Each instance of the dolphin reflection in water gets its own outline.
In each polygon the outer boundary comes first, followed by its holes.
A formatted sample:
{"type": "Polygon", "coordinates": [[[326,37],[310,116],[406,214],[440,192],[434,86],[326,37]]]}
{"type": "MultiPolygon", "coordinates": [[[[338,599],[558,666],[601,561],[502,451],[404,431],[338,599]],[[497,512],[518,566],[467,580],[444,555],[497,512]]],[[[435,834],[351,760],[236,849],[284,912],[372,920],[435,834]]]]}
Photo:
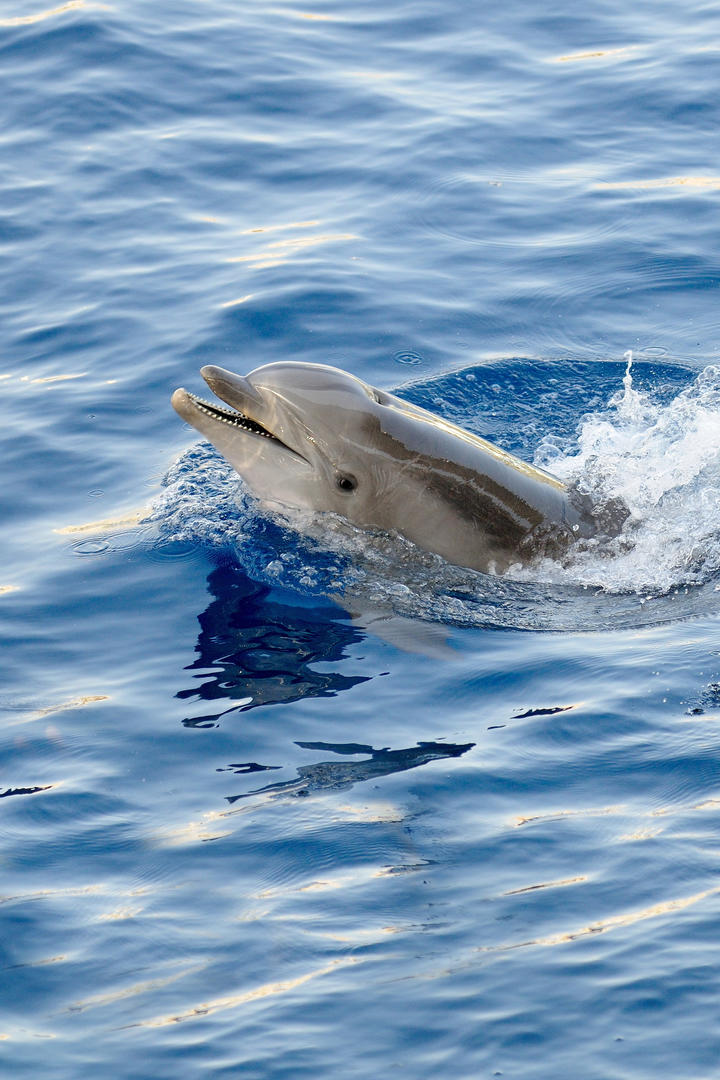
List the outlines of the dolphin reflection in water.
{"type": "Polygon", "coordinates": [[[214,728],[233,714],[271,705],[286,704],[304,699],[333,697],[372,678],[368,674],[338,670],[350,647],[361,642],[365,635],[335,604],[317,600],[312,607],[290,605],[272,587],[251,581],[239,567],[221,566],[214,569],[208,577],[209,605],[198,617],[200,628],[193,662],[186,666],[193,684],[177,691],[176,698],[195,703],[195,715],[184,718],[183,725],[192,728],[214,728]],[[325,665],[325,670],[317,670],[319,660],[325,665]]]}
{"type": "Polygon", "coordinates": [[[359,527],[393,531],[454,564],[486,572],[503,573],[512,563],[527,563],[539,553],[561,552],[574,538],[593,536],[599,529],[588,503],[560,480],[458,426],[334,367],[296,362],[280,362],[260,367],[244,377],[211,365],[201,369],[203,377],[218,401],[208,402],[182,388],[175,391],[171,402],[180,416],[204,435],[226,458],[258,498],[276,505],[336,513],[359,527]]]}
{"type": "MultiPolygon", "coordinates": [[[[302,797],[328,790],[338,791],[351,787],[356,783],[407,770],[441,759],[461,756],[474,747],[475,743],[459,744],[435,742],[420,742],[414,747],[392,750],[388,748],[375,749],[371,746],[362,744],[337,744],[321,742],[296,742],[297,746],[305,749],[325,751],[344,756],[370,755],[359,761],[322,761],[309,765],[297,767],[297,777],[291,780],[267,785],[242,794],[226,797],[231,804],[241,799],[257,795],[302,797]]],[[[259,771],[262,767],[251,764],[230,766],[231,771],[241,773],[259,771]]]]}
{"type": "MultiPolygon", "coordinates": [[[[178,691],[176,697],[205,704],[203,715],[185,718],[184,725],[195,728],[217,727],[231,715],[252,709],[307,699],[335,697],[372,677],[359,671],[343,672],[350,648],[366,636],[335,606],[328,604],[299,608],[287,603],[269,587],[252,582],[238,567],[218,567],[209,575],[208,586],[213,598],[205,612],[201,614],[196,658],[188,667],[195,686],[178,691]]],[[[326,790],[342,790],[359,782],[422,766],[432,761],[459,757],[474,745],[436,741],[396,750],[355,743],[297,742],[302,749],[338,755],[339,760],[324,760],[298,767],[296,777],[227,798],[230,803],[254,795],[300,797],[326,790]]],[[[227,765],[218,771],[241,775],[279,770],[284,766],[251,761],[227,765]]]]}

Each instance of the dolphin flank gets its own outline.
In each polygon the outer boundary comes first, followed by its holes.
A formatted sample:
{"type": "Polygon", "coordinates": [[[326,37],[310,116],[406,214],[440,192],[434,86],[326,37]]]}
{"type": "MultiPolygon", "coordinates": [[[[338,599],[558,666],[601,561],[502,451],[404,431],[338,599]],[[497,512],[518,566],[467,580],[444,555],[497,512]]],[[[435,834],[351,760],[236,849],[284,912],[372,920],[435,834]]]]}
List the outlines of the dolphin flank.
{"type": "Polygon", "coordinates": [[[357,526],[397,532],[422,548],[438,554],[452,563],[486,572],[502,573],[510,564],[529,561],[541,551],[562,549],[576,536],[590,536],[598,529],[587,506],[560,480],[446,420],[331,366],[298,362],[280,362],[260,367],[244,377],[212,365],[200,369],[209,388],[225,405],[204,400],[181,388],[172,395],[172,404],[180,416],[207,438],[226,458],[260,500],[296,508],[336,512],[357,526]]]}

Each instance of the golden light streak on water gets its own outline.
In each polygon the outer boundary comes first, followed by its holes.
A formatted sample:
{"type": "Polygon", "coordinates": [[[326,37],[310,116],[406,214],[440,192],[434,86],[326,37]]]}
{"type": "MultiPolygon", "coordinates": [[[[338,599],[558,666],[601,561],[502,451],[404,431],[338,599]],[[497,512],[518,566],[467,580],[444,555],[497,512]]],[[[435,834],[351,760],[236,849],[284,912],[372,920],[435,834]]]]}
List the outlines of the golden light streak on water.
{"type": "MultiPolygon", "coordinates": [[[[176,847],[201,843],[232,835],[233,828],[221,828],[215,823],[226,822],[232,826],[230,819],[256,812],[259,807],[271,804],[283,795],[267,792],[230,809],[206,812],[199,818],[178,826],[154,832],[153,841],[162,847],[176,847]]],[[[380,801],[355,807],[344,805],[328,809],[328,802],[319,793],[314,800],[316,814],[324,823],[331,819],[334,823],[359,819],[372,823],[401,823],[404,819],[402,812],[392,804],[380,801]]],[[[294,886],[288,889],[271,889],[257,895],[263,899],[287,893],[315,889],[335,889],[345,884],[345,879],[310,883],[305,886],[294,886]]],[[[379,872],[369,871],[367,876],[380,876],[387,871],[379,872]]]]}
{"type": "Polygon", "coordinates": [[[251,990],[216,998],[189,1008],[185,1012],[158,1017],[125,1026],[130,1027],[161,1027],[199,1018],[204,1018],[216,1012],[236,1008],[256,1001],[288,993],[315,979],[331,973],[341,967],[346,967],[362,962],[359,957],[348,957],[335,960],[326,966],[296,977],[264,984],[251,990]]]}
{"type": "Polygon", "coordinates": [[[277,224],[277,225],[253,227],[249,229],[242,230],[239,235],[250,235],[281,231],[292,229],[299,229],[320,226],[321,220],[309,220],[305,221],[277,224]]]}
{"type": "Polygon", "coordinates": [[[112,531],[122,528],[130,528],[139,524],[142,519],[149,513],[148,508],[144,507],[117,518],[108,518],[90,522],[55,528],[53,532],[60,535],[73,535],[89,533],[100,533],[112,531]]]}
{"type": "Polygon", "coordinates": [[[8,27],[38,23],[57,16],[82,8],[93,7],[107,10],[106,5],[97,3],[89,4],[84,0],[68,0],[68,2],[54,8],[45,10],[31,15],[17,16],[0,19],[0,26],[4,26],[8,27]]]}
{"type": "Polygon", "coordinates": [[[305,937],[336,942],[340,944],[356,947],[371,945],[376,943],[389,936],[393,936],[407,932],[408,928],[395,926],[382,926],[380,927],[357,927],[350,933],[345,933],[326,931],[315,928],[303,927],[303,933],[305,937]]]}
{"type": "Polygon", "coordinates": [[[91,996],[72,1003],[64,1011],[74,1013],[111,1005],[123,1000],[156,990],[165,987],[186,977],[197,973],[205,969],[208,965],[204,963],[186,968],[179,972],[163,977],[159,977],[132,984],[119,990],[104,993],[91,996]]]}
{"type": "MultiPolygon", "coordinates": [[[[391,875],[392,869],[385,866],[379,868],[372,866],[364,865],[350,868],[345,872],[331,877],[314,879],[303,883],[291,882],[269,887],[255,894],[252,899],[264,901],[273,900],[298,894],[328,892],[357,887],[377,879],[386,878],[391,875]]],[[[412,869],[426,869],[426,865],[412,869]]]]}
{"type": "Polygon", "coordinates": [[[710,189],[715,190],[720,189],[720,176],[675,176],[653,179],[620,181],[612,182],[597,182],[593,186],[596,190],[650,190],[670,188],[699,189],[710,189]]]}
{"type": "Polygon", "coordinates": [[[293,882],[277,886],[270,887],[256,894],[254,899],[261,900],[275,899],[295,894],[301,894],[313,892],[327,892],[354,887],[361,883],[366,883],[374,878],[386,876],[372,867],[363,866],[351,868],[344,873],[323,879],[316,879],[300,884],[293,882]]]}
{"type": "Polygon", "coordinates": [[[649,816],[654,817],[679,816],[689,812],[711,810],[716,810],[720,808],[720,799],[714,798],[710,798],[694,804],[683,804],[673,807],[659,807],[652,811],[649,816]]]}
{"type": "Polygon", "coordinates": [[[221,308],[228,308],[238,306],[247,302],[253,298],[257,294],[251,293],[226,302],[225,302],[220,305],[221,308]]]}
{"type": "Polygon", "coordinates": [[[627,808],[622,804],[604,807],[569,810],[560,810],[543,814],[524,816],[520,815],[512,819],[511,827],[519,827],[529,824],[552,821],[565,818],[615,815],[624,812],[627,808]]]}
{"type": "Polygon", "coordinates": [[[589,878],[583,875],[572,878],[546,882],[531,885],[504,892],[502,895],[507,896],[517,895],[543,889],[565,887],[575,884],[587,882],[589,878]]]}
{"type": "Polygon", "coordinates": [[[332,821],[346,821],[358,819],[368,823],[400,823],[405,820],[405,814],[398,806],[389,802],[379,801],[357,805],[343,804],[333,808],[332,821]]]}
{"type": "Polygon", "coordinates": [[[227,814],[220,811],[210,811],[197,820],[188,822],[181,826],[160,831],[155,833],[153,839],[160,847],[178,847],[200,843],[221,838],[232,834],[232,829],[219,829],[212,827],[212,823],[226,818],[227,814]]]}
{"type": "Polygon", "coordinates": [[[16,719],[10,719],[10,726],[28,723],[44,718],[50,715],[84,707],[110,700],[109,695],[82,695],[64,702],[23,713],[16,719]]]}
{"type": "Polygon", "coordinates": [[[246,263],[257,269],[277,265],[298,253],[307,249],[333,242],[354,240],[359,238],[356,234],[346,233],[339,234],[319,234],[306,237],[291,238],[274,242],[254,254],[229,257],[227,261],[231,263],[246,263]]]}
{"type": "Polygon", "coordinates": [[[298,11],[290,8],[278,8],[270,10],[270,14],[281,15],[286,17],[314,21],[329,21],[338,22],[344,20],[332,15],[298,11]]]}
{"type": "Polygon", "coordinates": [[[638,842],[653,839],[662,834],[664,830],[662,827],[639,829],[634,832],[620,835],[616,838],[616,842],[620,843],[629,842],[638,842]]]}
{"type": "Polygon", "coordinates": [[[67,955],[62,954],[54,956],[42,958],[16,965],[16,967],[22,968],[29,967],[39,967],[48,966],[53,964],[66,962],[69,958],[67,955]]]}
{"type": "Polygon", "coordinates": [[[97,883],[85,886],[38,890],[30,893],[0,895],[0,904],[15,902],[27,902],[58,897],[75,897],[99,895],[107,891],[107,887],[103,884],[97,883]]]}
{"type": "Polygon", "coordinates": [[[581,53],[571,54],[550,58],[550,63],[563,63],[580,62],[588,60],[603,59],[622,55],[626,55],[637,50],[641,47],[637,45],[618,47],[619,48],[583,52],[581,53]]]}
{"type": "MultiPolygon", "coordinates": [[[[569,943],[586,936],[595,935],[630,926],[643,921],[682,911],[720,892],[719,886],[689,896],[666,901],[635,911],[602,919],[575,930],[504,946],[500,946],[499,950],[533,946],[551,946],[569,943]]],[[[490,949],[482,949],[479,951],[496,951],[497,946],[490,949]]]]}
{"type": "MultiPolygon", "coordinates": [[[[536,946],[545,947],[568,944],[588,936],[594,936],[634,925],[644,921],[683,911],[692,906],[720,893],[720,885],[688,896],[665,901],[634,911],[601,919],[574,930],[527,940],[496,945],[482,946],[473,951],[477,953],[505,953],[518,949],[536,946]]],[[[418,976],[424,979],[444,978],[454,973],[458,968],[444,968],[418,976]]]]}
{"type": "Polygon", "coordinates": [[[38,377],[32,378],[29,376],[21,376],[19,381],[32,384],[52,384],[86,377],[90,373],[86,372],[62,374],[52,376],[38,377]]]}
{"type": "Polygon", "coordinates": [[[144,907],[140,906],[119,908],[96,916],[94,921],[100,922],[117,921],[123,921],[136,918],[143,913],[144,907]]]}
{"type": "Polygon", "coordinates": [[[36,711],[32,714],[33,718],[40,718],[55,713],[80,708],[103,701],[111,700],[108,695],[83,695],[59,704],[46,707],[36,711]]]}

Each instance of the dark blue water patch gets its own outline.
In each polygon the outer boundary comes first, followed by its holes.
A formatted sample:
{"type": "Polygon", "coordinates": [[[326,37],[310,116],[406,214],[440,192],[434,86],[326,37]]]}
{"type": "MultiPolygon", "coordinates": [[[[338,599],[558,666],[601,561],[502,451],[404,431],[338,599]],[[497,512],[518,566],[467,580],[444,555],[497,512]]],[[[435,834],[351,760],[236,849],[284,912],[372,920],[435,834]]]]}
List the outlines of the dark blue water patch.
{"type": "MultiPolygon", "coordinates": [[[[467,368],[427,382],[419,381],[400,388],[398,394],[416,404],[437,413],[527,459],[531,458],[541,438],[551,435],[565,442],[573,437],[583,417],[596,410],[602,411],[621,387],[626,365],[614,361],[576,362],[541,362],[518,358],[467,368]]],[[[691,367],[666,363],[659,364],[640,359],[633,364],[633,380],[638,390],[651,393],[653,400],[664,405],[691,383],[696,373],[691,367]]]]}
{"type": "Polygon", "coordinates": [[[363,636],[334,605],[320,603],[311,606],[283,603],[283,597],[270,587],[252,581],[236,567],[220,566],[209,575],[208,587],[213,599],[199,619],[201,628],[196,649],[198,655],[188,670],[195,685],[177,692],[177,697],[193,704],[193,715],[183,722],[189,727],[208,727],[216,725],[229,714],[272,704],[282,704],[310,697],[335,696],[369,677],[344,675],[335,670],[336,662],[344,656],[350,646],[362,640],[363,636]],[[221,711],[197,714],[197,708],[208,708],[206,702],[220,702],[221,711]],[[331,666],[329,671],[317,670],[317,664],[331,666]]]}
{"type": "Polygon", "coordinates": [[[277,359],[295,359],[307,354],[309,346],[306,339],[316,319],[337,325],[337,320],[349,309],[353,309],[360,315],[357,304],[362,303],[360,291],[349,288],[323,288],[316,283],[310,296],[307,290],[298,286],[284,294],[282,309],[278,311],[277,297],[261,298],[249,311],[243,308],[229,309],[218,328],[219,338],[207,342],[204,348],[214,350],[230,344],[234,354],[242,358],[244,363],[254,366],[277,359]],[[308,317],[308,307],[313,309],[313,314],[308,317]]]}

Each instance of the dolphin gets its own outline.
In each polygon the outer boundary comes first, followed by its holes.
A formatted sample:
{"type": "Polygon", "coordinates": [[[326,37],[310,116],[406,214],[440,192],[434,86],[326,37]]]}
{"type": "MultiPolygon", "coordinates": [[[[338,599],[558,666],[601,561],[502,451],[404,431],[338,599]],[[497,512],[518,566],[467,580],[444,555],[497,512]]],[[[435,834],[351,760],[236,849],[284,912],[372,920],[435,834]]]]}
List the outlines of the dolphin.
{"type": "Polygon", "coordinates": [[[501,573],[514,563],[527,563],[540,552],[562,550],[576,536],[591,536],[598,530],[589,506],[560,480],[457,425],[328,365],[289,361],[267,364],[244,376],[210,365],[200,371],[217,401],[209,402],[180,387],[171,398],[178,414],[211,442],[225,457],[261,501],[282,506],[338,514],[361,528],[395,531],[423,549],[438,554],[451,563],[488,573],[501,573]]]}

